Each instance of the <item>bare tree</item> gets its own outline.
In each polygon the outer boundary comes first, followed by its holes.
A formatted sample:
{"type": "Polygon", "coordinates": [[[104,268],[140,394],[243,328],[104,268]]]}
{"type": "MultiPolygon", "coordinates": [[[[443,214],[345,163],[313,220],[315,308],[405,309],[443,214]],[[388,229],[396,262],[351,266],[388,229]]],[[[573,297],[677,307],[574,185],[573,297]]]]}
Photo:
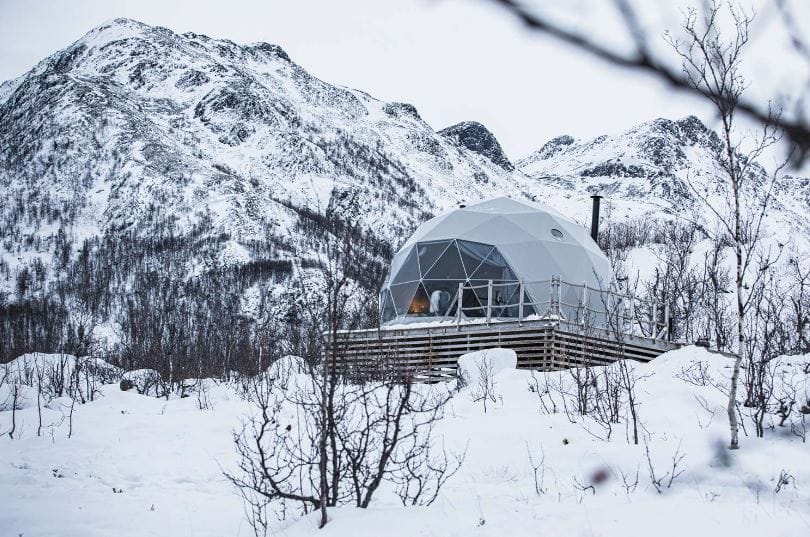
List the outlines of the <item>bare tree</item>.
{"type": "Polygon", "coordinates": [[[4,434],[8,434],[11,439],[13,439],[16,431],[16,413],[18,409],[21,392],[21,383],[17,376],[12,373],[12,369],[7,363],[0,366],[0,389],[7,385],[7,400],[0,400],[0,409],[4,410],[11,411],[11,425],[9,430],[0,432],[0,435],[4,434]]]}
{"type": "MultiPolygon", "coordinates": [[[[720,101],[724,107],[732,105],[728,100],[731,95],[710,85],[696,84],[689,74],[671,65],[668,59],[657,55],[649,35],[641,21],[639,10],[632,0],[603,0],[606,4],[611,5],[624,26],[623,33],[628,38],[630,46],[618,48],[607,42],[592,37],[585,31],[578,30],[563,23],[527,2],[516,0],[490,0],[513,15],[532,31],[544,34],[581,50],[614,66],[648,73],[678,89],[702,98],[720,101]]],[[[799,112],[793,119],[773,114],[769,103],[777,98],[758,101],[736,96],[732,107],[754,121],[785,134],[793,149],[790,154],[795,165],[802,164],[810,152],[810,119],[799,112]]],[[[778,11],[793,48],[805,62],[810,63],[810,48],[805,37],[794,21],[799,19],[785,0],[773,0],[773,5],[778,11]]],[[[705,18],[714,20],[717,5],[714,1],[704,2],[705,18]]],[[[804,96],[797,95],[799,105],[804,104],[804,96]]],[[[712,23],[712,31],[705,37],[711,37],[717,27],[712,23]]],[[[748,38],[747,32],[750,20],[746,25],[745,42],[748,38]]]]}
{"type": "Polygon", "coordinates": [[[797,353],[810,353],[810,268],[801,263],[799,254],[793,254],[788,262],[789,272],[788,278],[792,281],[790,299],[792,318],[792,323],[795,328],[796,345],[793,351],[797,353]]]}
{"type": "Polygon", "coordinates": [[[532,469],[535,492],[538,495],[544,495],[547,491],[544,485],[545,479],[545,453],[541,444],[539,451],[539,455],[536,461],[529,446],[528,441],[526,445],[529,463],[532,469]]]}
{"type": "Polygon", "coordinates": [[[707,341],[713,341],[716,349],[725,351],[730,350],[733,338],[731,323],[728,312],[732,310],[728,301],[731,294],[731,278],[729,272],[724,266],[724,252],[727,245],[720,234],[714,233],[711,240],[711,248],[705,253],[700,278],[700,307],[706,325],[698,329],[698,335],[703,335],[707,341]]]}
{"type": "Polygon", "coordinates": [[[38,417],[37,436],[41,436],[43,426],[42,415],[43,383],[45,376],[45,372],[40,366],[37,356],[35,354],[34,363],[34,368],[37,384],[36,388],[37,392],[37,411],[38,417]]]}
{"type": "Polygon", "coordinates": [[[727,9],[734,22],[734,33],[725,41],[719,27],[720,5],[713,1],[702,20],[695,9],[688,11],[683,25],[684,39],[668,36],[668,40],[683,61],[683,75],[690,86],[706,96],[720,118],[722,150],[719,172],[710,190],[690,183],[693,193],[716,218],[722,233],[733,249],[735,258],[735,291],[736,357],[733,369],[727,409],[730,429],[730,449],[739,448],[738,421],[736,403],[741,367],[746,359],[746,321],[755,294],[749,290],[759,287],[778,256],[762,251],[763,221],[769,210],[772,192],[778,171],[769,176],[755,163],[768,147],[778,142],[779,138],[773,121],[764,121],[762,131],[754,140],[750,149],[746,149],[736,124],[738,110],[747,85],[741,71],[743,53],[749,41],[752,16],[731,4],[727,9]]]}
{"type": "MultiPolygon", "coordinates": [[[[353,282],[353,230],[348,224],[327,238],[312,278],[300,276],[298,284],[298,333],[291,338],[291,351],[303,358],[296,371],[283,371],[283,360],[249,382],[246,391],[256,403],[259,412],[233,435],[240,463],[237,472],[227,475],[243,496],[248,514],[257,536],[267,531],[269,507],[283,517],[293,505],[303,512],[319,511],[321,528],[328,523],[328,508],[351,503],[365,509],[384,480],[392,483],[404,504],[432,503],[442,485],[457,471],[464,458],[433,449],[433,424],[440,418],[450,392],[441,387],[418,389],[409,375],[382,359],[373,378],[347,367],[343,360],[345,339],[340,332],[358,328],[369,298],[360,294],[353,282]]],[[[279,357],[267,356],[268,362],[279,357]]]]}

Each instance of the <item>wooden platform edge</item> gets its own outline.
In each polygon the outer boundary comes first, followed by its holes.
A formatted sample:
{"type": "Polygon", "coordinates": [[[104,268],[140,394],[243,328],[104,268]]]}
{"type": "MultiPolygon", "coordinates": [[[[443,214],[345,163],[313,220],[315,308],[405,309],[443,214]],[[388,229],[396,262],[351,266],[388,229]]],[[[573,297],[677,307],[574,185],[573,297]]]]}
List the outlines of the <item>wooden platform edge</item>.
{"type": "Polygon", "coordinates": [[[338,333],[335,341],[330,342],[338,359],[338,368],[348,376],[373,377],[377,371],[393,369],[403,374],[426,380],[438,380],[455,375],[458,357],[470,352],[501,347],[516,351],[518,368],[548,371],[577,367],[606,365],[621,359],[630,359],[647,362],[668,351],[680,348],[677,343],[631,335],[616,337],[604,330],[583,328],[578,325],[553,321],[530,323],[500,323],[488,325],[467,325],[364,330],[338,333]]]}

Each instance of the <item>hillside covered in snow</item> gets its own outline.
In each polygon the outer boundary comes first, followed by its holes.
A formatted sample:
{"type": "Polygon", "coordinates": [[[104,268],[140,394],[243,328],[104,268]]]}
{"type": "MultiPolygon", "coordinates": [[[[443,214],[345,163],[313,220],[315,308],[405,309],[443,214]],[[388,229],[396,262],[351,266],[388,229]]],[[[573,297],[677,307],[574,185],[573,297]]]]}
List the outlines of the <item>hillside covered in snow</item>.
{"type": "MultiPolygon", "coordinates": [[[[672,234],[690,235],[688,264],[702,266],[710,249],[704,235],[715,226],[693,194],[710,190],[721,159],[718,136],[694,117],[652,120],[615,135],[582,140],[560,135],[524,159],[510,158],[486,127],[472,120],[435,131],[409,103],[385,103],[361,91],[323,82],[295,63],[279,46],[264,43],[244,44],[117,19],[92,30],[76,42],[42,61],[24,75],[0,85],[0,188],[8,202],[0,206],[0,361],[33,351],[100,353],[125,366],[175,369],[180,377],[226,372],[232,355],[262,357],[264,343],[259,328],[272,326],[283,340],[302,325],[302,302],[323,292],[322,271],[329,263],[329,244],[348,236],[352,245],[350,276],[356,296],[372,296],[379,288],[393,253],[418,223],[456,204],[502,195],[542,201],[588,226],[591,194],[604,194],[602,245],[621,274],[640,277],[638,293],[668,294],[654,283],[672,234]],[[172,366],[154,360],[172,355],[172,366]]],[[[768,244],[784,249],[783,263],[808,255],[810,181],[787,175],[777,180],[766,225],[768,244]]],[[[769,171],[756,164],[752,180],[765,184],[769,171]]],[[[370,300],[363,324],[375,325],[376,307],[370,300]]]]}
{"type": "MultiPolygon", "coordinates": [[[[537,373],[507,368],[493,370],[493,401],[482,402],[475,380],[459,390],[452,385],[421,386],[419,390],[454,390],[442,418],[437,424],[433,440],[451,453],[466,453],[459,471],[449,479],[434,504],[425,507],[403,506],[391,487],[383,487],[367,510],[348,506],[333,509],[323,535],[389,536],[440,535],[445,537],[560,534],[611,537],[706,535],[796,537],[810,532],[810,500],[807,431],[810,412],[810,355],[778,358],[774,371],[784,387],[774,394],[774,403],[793,401],[791,411],[766,415],[764,438],[754,438],[745,408],[747,432],[739,451],[726,450],[725,393],[731,361],[721,355],[690,347],[666,354],[648,364],[625,363],[636,382],[640,443],[633,443],[632,423],[624,402],[620,419],[614,423],[577,413],[573,372],[537,373]]],[[[186,397],[153,397],[119,389],[115,367],[79,362],[80,367],[96,366],[81,379],[93,379],[93,400],[82,404],[47,382],[37,399],[37,372],[63,364],[68,377],[77,365],[73,356],[35,354],[23,356],[7,366],[10,375],[23,380],[13,435],[0,436],[0,532],[4,535],[46,536],[253,535],[238,494],[223,472],[233,472],[238,461],[231,436],[257,408],[245,398],[239,382],[198,381],[186,397]]],[[[317,514],[299,516],[292,511],[271,520],[270,534],[300,536],[317,533],[317,514]]],[[[9,402],[11,378],[0,384],[0,433],[7,433],[13,424],[9,402]]],[[[601,386],[622,364],[594,369],[594,386],[601,386]]],[[[295,414],[285,414],[277,429],[296,430],[295,414]]],[[[487,357],[467,355],[465,364],[487,357]]]]}
{"type": "Polygon", "coordinates": [[[64,336],[42,321],[43,311],[69,325],[70,338],[80,346],[88,330],[114,344],[128,337],[115,331],[134,308],[150,308],[182,289],[186,300],[172,309],[202,309],[206,317],[235,316],[283,318],[289,314],[289,285],[278,284],[305,269],[319,267],[324,238],[351,222],[360,267],[354,277],[367,290],[379,285],[393,246],[430,215],[461,200],[485,198],[497,194],[528,195],[532,180],[515,174],[491,134],[481,126],[435,132],[410,104],[382,102],[360,91],[330,85],[309,74],[276,46],[263,43],[241,45],[119,19],[94,29],[76,43],[46,59],[20,78],[3,83],[0,93],[0,186],[7,201],[0,210],[0,302],[19,305],[20,322],[40,325],[31,333],[7,334],[20,328],[9,323],[3,325],[5,358],[29,346],[52,347],[64,336]],[[137,297],[130,307],[123,303],[125,294],[137,297]]]}

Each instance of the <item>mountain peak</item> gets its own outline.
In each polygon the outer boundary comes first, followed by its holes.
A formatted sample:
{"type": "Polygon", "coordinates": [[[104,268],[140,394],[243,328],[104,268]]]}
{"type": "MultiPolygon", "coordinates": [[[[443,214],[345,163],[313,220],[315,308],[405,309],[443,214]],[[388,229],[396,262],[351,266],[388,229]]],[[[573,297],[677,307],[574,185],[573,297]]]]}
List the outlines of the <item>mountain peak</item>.
{"type": "Polygon", "coordinates": [[[132,19],[122,17],[118,17],[104,22],[93,28],[80,40],[85,42],[94,41],[105,35],[107,39],[119,39],[129,37],[147,35],[154,31],[173,32],[165,28],[154,26],[132,19]]]}
{"type": "Polygon", "coordinates": [[[98,26],[97,28],[108,27],[124,27],[142,29],[148,29],[152,27],[152,26],[137,20],[125,17],[116,17],[98,26]]]}
{"type": "Polygon", "coordinates": [[[494,135],[483,124],[473,121],[465,121],[438,131],[440,135],[457,143],[469,150],[479,154],[485,157],[500,167],[508,171],[514,170],[514,167],[505,154],[494,135]]]}
{"type": "MultiPolygon", "coordinates": [[[[44,59],[24,76],[0,87],[0,185],[24,198],[47,191],[49,206],[58,206],[61,214],[76,214],[95,204],[80,216],[94,222],[101,234],[129,230],[146,234],[165,219],[172,219],[173,233],[182,233],[198,225],[202,214],[213,213],[211,229],[254,238],[274,232],[286,242],[295,207],[329,207],[330,196],[349,190],[364,200],[365,224],[389,240],[402,236],[402,227],[411,225],[428,213],[467,196],[485,198],[504,190],[495,185],[511,166],[490,132],[478,124],[459,125],[461,144],[435,132],[409,103],[385,103],[367,94],[324,82],[292,62],[279,46],[267,43],[242,44],[189,32],[181,33],[121,17],[94,27],[78,41],[44,59]],[[393,225],[379,226],[377,209],[407,196],[393,225]],[[503,167],[492,166],[465,148],[471,144],[503,167]],[[478,146],[472,144],[468,130],[477,133],[478,146]],[[428,190],[418,183],[430,176],[428,190]]],[[[508,192],[517,195],[529,181],[518,174],[508,192]]],[[[0,211],[0,226],[20,219],[0,211]]]]}
{"type": "Polygon", "coordinates": [[[714,131],[706,126],[700,119],[693,115],[676,120],[659,118],[643,123],[632,129],[627,133],[641,133],[646,136],[665,136],[682,145],[700,145],[716,149],[720,143],[720,139],[714,131]]]}

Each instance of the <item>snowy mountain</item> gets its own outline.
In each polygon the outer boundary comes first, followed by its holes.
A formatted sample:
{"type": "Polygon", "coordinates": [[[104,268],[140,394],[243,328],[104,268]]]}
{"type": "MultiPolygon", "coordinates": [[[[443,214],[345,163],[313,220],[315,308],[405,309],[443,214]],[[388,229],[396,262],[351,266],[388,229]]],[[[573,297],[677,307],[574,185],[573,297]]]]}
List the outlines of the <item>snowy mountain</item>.
{"type": "MultiPolygon", "coordinates": [[[[308,207],[322,214],[339,207],[347,218],[353,216],[388,240],[394,240],[411,225],[455,199],[485,196],[502,190],[493,184],[505,177],[502,163],[494,163],[432,131],[410,104],[380,102],[365,93],[324,83],[291,61],[278,46],[261,43],[243,46],[194,34],[180,34],[120,18],[95,29],[68,48],[49,57],[24,76],[3,85],[0,95],[2,185],[11,195],[36,212],[78,213],[73,217],[98,232],[129,230],[148,236],[170,219],[178,233],[185,233],[209,213],[213,228],[247,240],[272,236],[292,240],[299,207],[308,207]]],[[[6,209],[3,224],[14,229],[14,220],[6,209]]],[[[43,233],[39,221],[25,233],[43,233]]],[[[509,189],[515,193],[530,183],[525,180],[509,189]]]]}
{"type": "MultiPolygon", "coordinates": [[[[357,223],[357,272],[351,276],[367,290],[379,285],[393,251],[419,222],[457,203],[500,195],[544,200],[586,225],[590,209],[588,194],[598,191],[607,196],[610,217],[648,213],[665,219],[684,206],[694,205],[687,182],[701,183],[716,172],[719,138],[694,117],[673,121],[658,119],[617,135],[582,142],[562,135],[513,165],[491,133],[480,123],[466,122],[435,132],[410,104],[382,102],[361,91],[325,83],[295,64],[279,46],[263,43],[244,45],[191,33],[181,34],[121,18],[94,29],[75,43],[43,60],[25,75],[0,85],[0,188],[7,202],[0,207],[0,303],[7,311],[0,340],[0,358],[34,350],[55,350],[66,338],[79,346],[89,331],[149,355],[153,345],[190,335],[165,328],[166,323],[196,327],[199,349],[212,347],[207,334],[243,324],[248,328],[228,344],[249,346],[249,325],[260,317],[288,321],[293,300],[286,282],[319,265],[324,239],[347,222],[357,223]],[[154,326],[128,329],[162,311],[154,326]]],[[[810,197],[808,179],[785,177],[778,186],[774,229],[809,229],[806,202],[810,197]]]]}
{"type": "MultiPolygon", "coordinates": [[[[590,140],[578,140],[566,135],[552,139],[535,152],[515,163],[519,171],[543,184],[544,192],[565,191],[581,205],[580,198],[599,192],[613,205],[618,217],[648,213],[663,215],[679,212],[703,209],[694,192],[704,192],[714,176],[720,175],[719,164],[723,147],[718,135],[693,115],[676,121],[660,118],[635,126],[624,132],[613,136],[602,135],[590,140]]],[[[806,179],[784,176],[778,178],[772,202],[771,230],[786,240],[786,231],[798,228],[810,232],[810,221],[806,208],[810,193],[810,185],[806,179]]],[[[756,164],[752,171],[754,183],[766,183],[769,171],[756,164]]]]}
{"type": "MultiPolygon", "coordinates": [[[[0,96],[0,186],[9,202],[0,208],[2,293],[8,302],[31,300],[82,279],[95,287],[91,314],[108,320],[118,308],[111,302],[138,287],[138,277],[152,272],[176,282],[233,268],[209,288],[227,286],[231,301],[244,298],[252,284],[268,284],[290,276],[294,266],[316,266],[320,240],[341,222],[352,221],[360,225],[359,278],[365,287],[376,287],[394,245],[421,221],[460,200],[486,198],[503,192],[518,196],[531,187],[531,179],[511,173],[490,154],[468,151],[464,139],[436,133],[410,104],[382,102],[362,92],[325,83],[295,64],[278,46],[262,43],[243,46],[194,34],[178,34],[122,18],[96,28],[64,50],[45,59],[24,76],[1,85],[0,96]],[[75,266],[80,251],[86,260],[75,266]]],[[[210,290],[192,291],[207,297],[210,290]]]]}

